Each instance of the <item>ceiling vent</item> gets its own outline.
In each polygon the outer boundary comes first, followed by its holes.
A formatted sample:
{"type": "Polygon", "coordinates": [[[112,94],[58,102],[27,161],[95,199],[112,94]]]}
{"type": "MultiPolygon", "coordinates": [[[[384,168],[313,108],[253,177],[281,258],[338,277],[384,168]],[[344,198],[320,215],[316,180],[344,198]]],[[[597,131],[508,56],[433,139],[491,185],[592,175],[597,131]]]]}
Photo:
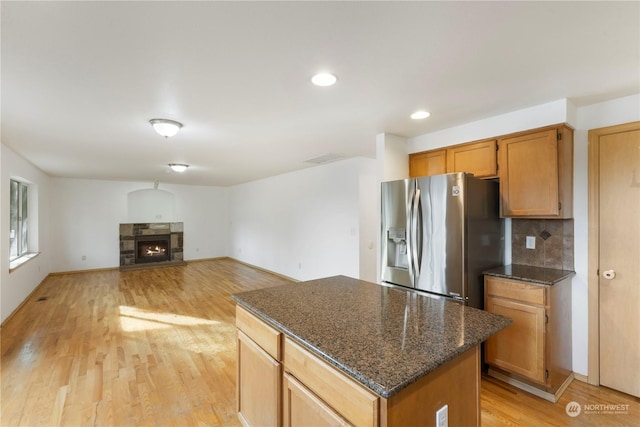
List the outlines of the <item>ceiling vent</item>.
{"type": "Polygon", "coordinates": [[[313,158],[304,161],[307,163],[322,164],[330,163],[344,158],[343,156],[335,153],[329,153],[324,155],[323,155],[313,158]]]}

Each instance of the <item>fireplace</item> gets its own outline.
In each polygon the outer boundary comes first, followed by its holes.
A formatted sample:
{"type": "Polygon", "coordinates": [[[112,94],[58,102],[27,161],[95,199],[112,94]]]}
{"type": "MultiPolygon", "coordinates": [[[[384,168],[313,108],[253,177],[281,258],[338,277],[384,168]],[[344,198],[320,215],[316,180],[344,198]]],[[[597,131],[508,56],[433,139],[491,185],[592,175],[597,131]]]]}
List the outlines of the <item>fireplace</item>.
{"type": "Polygon", "coordinates": [[[145,236],[135,236],[135,264],[167,261],[171,259],[171,243],[170,235],[149,235],[145,236]]]}
{"type": "Polygon", "coordinates": [[[183,251],[184,243],[182,222],[173,222],[171,223],[134,223],[120,224],[120,269],[124,270],[144,268],[153,268],[171,266],[186,265],[183,259],[183,251]]]}

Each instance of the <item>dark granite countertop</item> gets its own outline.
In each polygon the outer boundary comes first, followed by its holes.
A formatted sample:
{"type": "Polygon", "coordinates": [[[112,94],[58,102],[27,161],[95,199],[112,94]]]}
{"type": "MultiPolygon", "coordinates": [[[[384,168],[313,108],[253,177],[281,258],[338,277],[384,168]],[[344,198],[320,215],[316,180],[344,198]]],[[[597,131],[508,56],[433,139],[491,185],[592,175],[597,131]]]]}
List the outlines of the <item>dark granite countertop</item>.
{"type": "Polygon", "coordinates": [[[462,305],[443,298],[433,298],[407,290],[393,288],[342,276],[328,278],[235,294],[233,298],[236,302],[286,334],[323,359],[382,397],[387,398],[510,324],[511,320],[505,317],[462,305]]]}
{"type": "Polygon", "coordinates": [[[551,286],[561,281],[574,275],[574,271],[529,266],[514,264],[497,267],[483,272],[483,274],[498,277],[525,281],[541,285],[551,286]]]}

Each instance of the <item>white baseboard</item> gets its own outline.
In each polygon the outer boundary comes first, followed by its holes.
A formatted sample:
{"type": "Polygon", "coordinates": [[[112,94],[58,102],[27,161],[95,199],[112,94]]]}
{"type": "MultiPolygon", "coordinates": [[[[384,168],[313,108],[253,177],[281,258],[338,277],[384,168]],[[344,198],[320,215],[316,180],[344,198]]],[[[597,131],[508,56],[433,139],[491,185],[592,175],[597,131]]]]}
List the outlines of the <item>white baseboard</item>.
{"type": "Polygon", "coordinates": [[[573,374],[575,379],[580,381],[582,382],[589,383],[588,378],[588,376],[581,374],[573,372],[575,373],[573,374]]]}

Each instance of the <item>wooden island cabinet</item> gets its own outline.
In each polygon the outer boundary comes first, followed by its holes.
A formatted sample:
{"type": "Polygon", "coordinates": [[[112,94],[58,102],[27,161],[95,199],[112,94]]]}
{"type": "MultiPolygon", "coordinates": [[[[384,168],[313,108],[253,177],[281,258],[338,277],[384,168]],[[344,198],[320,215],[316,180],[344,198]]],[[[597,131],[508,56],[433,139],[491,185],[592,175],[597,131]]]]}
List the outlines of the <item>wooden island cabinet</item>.
{"type": "Polygon", "coordinates": [[[236,325],[238,333],[237,408],[240,422],[245,426],[337,426],[402,427],[410,425],[436,426],[436,412],[447,406],[449,425],[477,426],[480,422],[480,343],[510,323],[505,317],[466,307],[451,301],[445,301],[341,276],[328,278],[236,294],[236,325]],[[401,333],[396,328],[403,320],[413,326],[401,333]]]}
{"type": "Polygon", "coordinates": [[[284,399],[284,425],[288,427],[310,425],[348,425],[377,426],[379,422],[379,397],[369,391],[332,367],[287,337],[285,343],[285,372],[287,386],[284,399]]]}
{"type": "Polygon", "coordinates": [[[237,408],[239,419],[244,426],[281,426],[282,359],[281,346],[282,334],[240,307],[236,305],[236,325],[238,333],[237,350],[238,354],[237,381],[237,408]]]}
{"type": "Polygon", "coordinates": [[[449,420],[455,425],[479,425],[480,419],[480,346],[476,345],[455,359],[443,365],[399,393],[385,399],[370,391],[287,337],[284,338],[283,351],[277,350],[270,353],[258,345],[251,337],[263,343],[280,345],[281,334],[240,306],[236,306],[238,335],[237,398],[238,417],[243,426],[284,426],[288,427],[305,426],[342,426],[399,427],[415,423],[422,425],[435,425],[435,413],[445,401],[450,409],[449,420]]]}
{"type": "Polygon", "coordinates": [[[571,354],[571,279],[567,278],[553,285],[543,285],[517,280],[485,276],[485,309],[490,312],[503,315],[512,319],[513,323],[502,331],[487,340],[485,344],[485,362],[490,366],[489,371],[490,375],[521,388],[554,403],[573,379],[571,354]]]}

